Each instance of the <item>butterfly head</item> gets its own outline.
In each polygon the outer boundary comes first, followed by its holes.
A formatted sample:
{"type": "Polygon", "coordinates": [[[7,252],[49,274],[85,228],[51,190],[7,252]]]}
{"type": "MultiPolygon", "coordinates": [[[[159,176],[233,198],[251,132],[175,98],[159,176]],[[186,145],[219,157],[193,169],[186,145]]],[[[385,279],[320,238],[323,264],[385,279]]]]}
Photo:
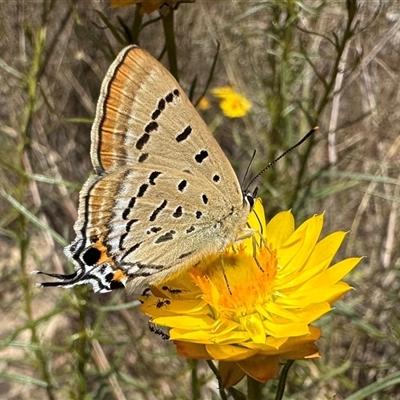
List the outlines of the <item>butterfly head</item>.
{"type": "Polygon", "coordinates": [[[252,191],[254,192],[250,192],[248,189],[244,190],[243,191],[243,195],[244,203],[250,208],[250,212],[252,210],[254,205],[258,190],[258,187],[257,187],[252,191]]]}

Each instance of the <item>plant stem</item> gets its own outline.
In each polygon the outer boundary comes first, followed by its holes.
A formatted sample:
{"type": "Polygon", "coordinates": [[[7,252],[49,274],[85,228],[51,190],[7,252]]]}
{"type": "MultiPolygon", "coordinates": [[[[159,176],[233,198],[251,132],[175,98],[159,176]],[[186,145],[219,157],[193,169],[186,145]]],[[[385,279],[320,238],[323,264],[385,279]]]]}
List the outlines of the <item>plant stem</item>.
{"type": "Polygon", "coordinates": [[[247,395],[248,400],[261,400],[263,399],[262,390],[264,386],[264,384],[254,379],[249,376],[247,376],[247,395]]]}

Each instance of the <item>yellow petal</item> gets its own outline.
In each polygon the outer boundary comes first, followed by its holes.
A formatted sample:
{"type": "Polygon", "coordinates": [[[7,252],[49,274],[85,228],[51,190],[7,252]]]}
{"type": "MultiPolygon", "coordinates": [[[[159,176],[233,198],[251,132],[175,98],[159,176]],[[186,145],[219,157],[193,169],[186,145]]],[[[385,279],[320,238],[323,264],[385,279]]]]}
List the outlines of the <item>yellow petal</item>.
{"type": "Polygon", "coordinates": [[[278,304],[271,302],[269,302],[265,304],[264,303],[263,307],[257,307],[257,311],[259,311],[264,317],[268,319],[273,315],[279,316],[287,319],[294,322],[300,322],[304,320],[298,315],[297,309],[296,312],[292,312],[282,307],[281,308],[278,304]]]}
{"type": "Polygon", "coordinates": [[[321,286],[333,285],[341,280],[345,276],[360,262],[362,258],[349,258],[339,262],[322,273],[310,279],[301,287],[301,291],[308,290],[312,290],[315,288],[321,288],[321,286]]]}
{"type": "Polygon", "coordinates": [[[341,298],[344,294],[353,289],[353,288],[346,283],[344,282],[338,282],[335,286],[336,291],[334,292],[336,293],[330,293],[330,294],[326,299],[326,301],[330,304],[332,304],[341,298]]]}
{"type": "Polygon", "coordinates": [[[192,300],[172,301],[168,308],[171,313],[180,314],[189,314],[193,316],[198,315],[204,315],[209,310],[209,306],[206,302],[201,299],[196,300],[192,300]]]}
{"type": "Polygon", "coordinates": [[[323,264],[326,264],[326,268],[328,267],[343,241],[345,236],[346,236],[346,232],[341,231],[337,231],[327,236],[317,243],[310,257],[307,262],[307,265],[311,266],[323,264]]]}
{"type": "Polygon", "coordinates": [[[206,348],[204,345],[195,343],[189,343],[185,342],[175,341],[174,343],[176,347],[177,351],[177,353],[184,357],[188,358],[197,359],[210,359],[210,356],[206,350],[206,348]]]}
{"type": "Polygon", "coordinates": [[[331,302],[328,300],[324,302],[313,304],[310,305],[302,308],[296,312],[296,315],[304,322],[308,324],[312,323],[323,315],[330,311],[332,309],[330,305],[331,302]]]}
{"type": "Polygon", "coordinates": [[[277,338],[290,337],[300,336],[308,334],[309,332],[308,324],[304,323],[284,323],[274,318],[274,320],[270,321],[268,320],[264,321],[264,327],[266,332],[270,335],[277,338]]]}
{"type": "Polygon", "coordinates": [[[233,331],[235,332],[226,333],[215,335],[212,341],[213,343],[218,344],[241,344],[249,340],[250,340],[250,336],[248,332],[246,331],[233,331]]]}
{"type": "Polygon", "coordinates": [[[277,253],[279,264],[285,268],[285,273],[293,273],[301,270],[309,257],[317,242],[323,226],[323,214],[319,215],[316,215],[304,222],[277,251],[277,253]]]}
{"type": "Polygon", "coordinates": [[[300,308],[308,306],[317,303],[327,302],[331,298],[339,298],[345,293],[352,288],[348,285],[344,283],[342,284],[337,284],[333,286],[329,287],[323,286],[318,288],[314,288],[310,293],[310,290],[299,290],[295,292],[289,296],[285,298],[279,298],[276,302],[283,307],[294,308],[300,308]]]}
{"type": "Polygon", "coordinates": [[[285,353],[282,353],[281,357],[284,358],[294,360],[306,359],[313,358],[319,358],[320,356],[318,349],[318,348],[315,343],[311,342],[313,343],[304,343],[300,346],[293,350],[285,353]]]}
{"type": "Polygon", "coordinates": [[[305,265],[304,270],[294,273],[288,274],[285,278],[279,279],[275,286],[275,289],[280,292],[284,292],[288,290],[292,292],[299,289],[303,284],[324,271],[330,265],[323,260],[320,264],[314,265],[309,264],[309,266],[305,265]]]}
{"type": "Polygon", "coordinates": [[[253,314],[247,315],[240,318],[240,323],[249,334],[252,340],[256,343],[265,343],[266,337],[265,329],[264,328],[263,323],[258,312],[253,314]]]}
{"type": "Polygon", "coordinates": [[[272,249],[277,249],[281,247],[288,239],[293,233],[295,229],[295,223],[293,215],[290,211],[285,211],[279,213],[270,220],[267,225],[265,229],[265,238],[268,245],[271,245],[272,249]]]}
{"type": "Polygon", "coordinates": [[[242,343],[242,346],[246,347],[250,349],[257,350],[260,354],[269,355],[277,355],[283,353],[280,349],[280,347],[289,339],[287,338],[280,338],[268,337],[266,341],[266,344],[257,344],[252,342],[248,342],[242,343]]]}
{"type": "Polygon", "coordinates": [[[235,361],[241,360],[252,356],[257,353],[257,351],[242,347],[238,346],[228,345],[217,345],[211,344],[206,346],[207,352],[210,354],[211,358],[216,360],[235,361]]]}
{"type": "Polygon", "coordinates": [[[260,198],[256,198],[252,211],[249,216],[248,219],[247,223],[250,227],[251,228],[258,231],[264,236],[265,234],[265,230],[266,226],[265,221],[265,216],[264,209],[262,204],[262,200],[260,198]]]}
{"type": "Polygon", "coordinates": [[[314,342],[319,339],[321,335],[321,331],[316,327],[311,325],[310,327],[309,325],[309,334],[297,337],[290,337],[280,348],[281,353],[288,353],[296,350],[302,347],[305,343],[309,343],[314,342]]]}
{"type": "Polygon", "coordinates": [[[183,315],[178,316],[172,316],[158,317],[153,319],[154,324],[174,328],[186,329],[191,330],[207,330],[212,329],[215,323],[215,320],[208,316],[204,316],[194,317],[183,315]]]}
{"type": "Polygon", "coordinates": [[[219,361],[219,374],[221,378],[224,388],[228,388],[233,386],[240,382],[244,378],[245,374],[241,368],[234,362],[219,361]]]}
{"type": "Polygon", "coordinates": [[[244,331],[238,331],[222,333],[217,333],[213,331],[197,330],[193,331],[184,329],[178,329],[174,328],[169,331],[170,339],[173,340],[179,340],[191,342],[196,342],[204,344],[236,344],[241,343],[250,339],[250,337],[248,333],[244,331]]]}

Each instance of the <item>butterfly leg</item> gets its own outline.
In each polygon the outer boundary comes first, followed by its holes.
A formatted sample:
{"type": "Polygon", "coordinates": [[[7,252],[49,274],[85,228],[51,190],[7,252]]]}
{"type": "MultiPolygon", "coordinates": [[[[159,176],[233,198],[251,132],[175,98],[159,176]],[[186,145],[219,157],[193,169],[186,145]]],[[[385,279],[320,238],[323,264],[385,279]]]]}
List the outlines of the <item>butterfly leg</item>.
{"type": "Polygon", "coordinates": [[[258,232],[255,230],[250,228],[246,228],[241,231],[241,235],[234,240],[238,242],[251,237],[253,236],[255,232],[258,232]]]}
{"type": "Polygon", "coordinates": [[[223,254],[220,254],[220,260],[222,267],[223,274],[224,278],[229,294],[232,295],[232,293],[229,282],[225,273],[224,266],[223,254]]]}

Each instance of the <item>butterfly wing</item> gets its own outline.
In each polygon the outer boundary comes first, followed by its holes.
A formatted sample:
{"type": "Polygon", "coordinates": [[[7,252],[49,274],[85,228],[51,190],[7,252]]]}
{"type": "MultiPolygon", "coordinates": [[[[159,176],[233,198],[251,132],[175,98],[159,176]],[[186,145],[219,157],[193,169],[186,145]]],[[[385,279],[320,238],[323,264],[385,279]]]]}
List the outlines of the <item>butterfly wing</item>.
{"type": "Polygon", "coordinates": [[[134,45],[123,50],[111,66],[103,82],[92,132],[91,158],[96,174],[88,179],[80,194],[79,217],[74,227],[77,237],[65,252],[76,265],[76,272],[64,279],[62,275],[52,275],[65,282],[51,285],[68,287],[84,283],[91,283],[96,291],[104,292],[127,285],[135,287],[143,283],[154,284],[163,281],[208,255],[221,251],[236,238],[238,231],[244,227],[250,208],[244,201],[240,186],[230,163],[178,83],[162,65],[145,51],[134,45]]]}
{"type": "Polygon", "coordinates": [[[136,46],[131,46],[122,50],[109,69],[103,82],[91,136],[92,142],[91,151],[92,163],[98,174],[123,167],[149,163],[154,165],[169,166],[178,170],[195,168],[196,174],[205,176],[212,180],[211,172],[217,171],[224,180],[224,188],[242,201],[241,189],[231,165],[220,147],[184,92],[168,70],[146,51],[136,46]]]}

